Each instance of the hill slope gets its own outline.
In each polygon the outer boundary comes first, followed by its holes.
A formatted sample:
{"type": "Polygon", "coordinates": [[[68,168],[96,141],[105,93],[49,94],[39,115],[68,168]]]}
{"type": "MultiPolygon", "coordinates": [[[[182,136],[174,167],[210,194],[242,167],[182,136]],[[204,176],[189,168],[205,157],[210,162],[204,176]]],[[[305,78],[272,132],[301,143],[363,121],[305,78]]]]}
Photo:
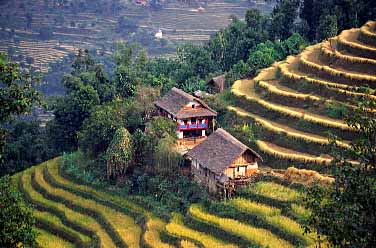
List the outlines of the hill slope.
{"type": "Polygon", "coordinates": [[[27,201],[33,204],[37,221],[37,229],[40,233],[38,240],[41,247],[150,247],[161,248],[184,247],[230,248],[255,246],[256,247],[311,247],[316,235],[304,236],[300,223],[307,213],[299,204],[302,194],[300,190],[289,188],[276,182],[259,182],[246,190],[240,197],[224,202],[211,203],[207,205],[192,205],[185,216],[175,213],[165,213],[170,217],[163,220],[157,217],[142,204],[142,197],[136,196],[122,197],[79,184],[70,178],[59,166],[61,158],[57,158],[46,162],[13,176],[14,183],[27,201]]]}
{"type": "MultiPolygon", "coordinates": [[[[350,141],[356,137],[356,131],[349,127],[343,120],[344,114],[350,112],[356,105],[356,97],[365,95],[364,91],[366,86],[370,88],[369,97],[376,99],[376,21],[370,21],[362,27],[358,29],[345,30],[338,36],[325,41],[319,44],[308,47],[299,55],[289,57],[284,61],[273,64],[270,68],[264,69],[253,79],[238,80],[233,84],[231,92],[236,106],[229,106],[228,109],[235,112],[238,116],[251,122],[256,122],[261,129],[258,134],[256,144],[266,159],[267,164],[284,168],[292,164],[299,167],[309,167],[322,171],[327,171],[327,165],[331,162],[328,131],[343,140],[336,144],[346,150],[350,141]]],[[[376,112],[373,108],[369,112],[376,112]]]]}

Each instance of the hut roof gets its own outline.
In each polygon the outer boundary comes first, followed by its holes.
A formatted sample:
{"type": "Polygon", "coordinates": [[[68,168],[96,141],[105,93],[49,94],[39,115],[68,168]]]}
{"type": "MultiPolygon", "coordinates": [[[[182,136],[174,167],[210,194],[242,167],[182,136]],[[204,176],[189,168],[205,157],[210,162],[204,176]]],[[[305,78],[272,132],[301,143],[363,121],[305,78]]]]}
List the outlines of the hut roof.
{"type": "Polygon", "coordinates": [[[206,83],[208,84],[212,84],[216,86],[220,91],[223,91],[224,90],[225,82],[225,74],[221,75],[220,75],[211,79],[206,83]]]}
{"type": "Polygon", "coordinates": [[[216,111],[213,110],[206,105],[202,100],[187,93],[177,88],[174,87],[160,99],[154,102],[156,106],[163,109],[177,118],[182,119],[192,117],[213,117],[217,115],[216,111]],[[203,108],[184,109],[182,108],[191,102],[197,102],[201,104],[203,108]]]}
{"type": "Polygon", "coordinates": [[[245,152],[248,151],[252,153],[258,159],[262,160],[261,156],[256,152],[239,141],[234,137],[223,129],[219,128],[204,141],[198,145],[188,152],[185,156],[186,156],[192,159],[196,159],[200,164],[216,174],[220,175],[235,160],[245,152]]]}

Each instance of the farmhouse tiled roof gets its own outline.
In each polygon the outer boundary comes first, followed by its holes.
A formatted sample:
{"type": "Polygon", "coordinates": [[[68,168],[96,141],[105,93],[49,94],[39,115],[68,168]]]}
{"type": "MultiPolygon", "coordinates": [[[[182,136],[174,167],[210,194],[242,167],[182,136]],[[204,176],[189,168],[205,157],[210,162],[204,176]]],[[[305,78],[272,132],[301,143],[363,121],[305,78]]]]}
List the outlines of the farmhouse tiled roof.
{"type": "Polygon", "coordinates": [[[247,151],[251,152],[256,158],[262,160],[261,156],[256,152],[247,146],[242,143],[226,131],[223,129],[219,128],[204,141],[198,145],[188,152],[185,156],[192,159],[196,159],[200,164],[216,174],[219,175],[229,166],[240,156],[247,151]]]}
{"type": "Polygon", "coordinates": [[[177,88],[174,87],[160,99],[154,102],[156,106],[163,109],[178,119],[182,119],[192,117],[213,117],[217,115],[216,111],[213,110],[206,105],[202,100],[187,93],[177,88]],[[183,107],[194,101],[200,103],[202,106],[202,108],[183,109],[183,107]]]}

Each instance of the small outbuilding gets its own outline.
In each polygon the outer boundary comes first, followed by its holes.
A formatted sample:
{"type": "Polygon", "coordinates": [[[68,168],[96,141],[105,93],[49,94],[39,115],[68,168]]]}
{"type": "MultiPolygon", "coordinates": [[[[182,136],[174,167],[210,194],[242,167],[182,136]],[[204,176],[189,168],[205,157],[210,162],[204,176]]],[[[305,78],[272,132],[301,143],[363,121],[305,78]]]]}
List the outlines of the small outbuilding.
{"type": "Polygon", "coordinates": [[[215,77],[211,78],[208,82],[207,80],[207,87],[208,91],[210,94],[214,94],[222,92],[225,88],[225,74],[215,77]]]}
{"type": "Polygon", "coordinates": [[[262,161],[261,155],[242,143],[223,129],[219,128],[204,141],[189,151],[185,156],[191,163],[191,172],[197,182],[208,188],[209,192],[214,193],[221,193],[227,196],[239,186],[245,185],[250,182],[252,177],[258,170],[258,161],[262,161]]]}

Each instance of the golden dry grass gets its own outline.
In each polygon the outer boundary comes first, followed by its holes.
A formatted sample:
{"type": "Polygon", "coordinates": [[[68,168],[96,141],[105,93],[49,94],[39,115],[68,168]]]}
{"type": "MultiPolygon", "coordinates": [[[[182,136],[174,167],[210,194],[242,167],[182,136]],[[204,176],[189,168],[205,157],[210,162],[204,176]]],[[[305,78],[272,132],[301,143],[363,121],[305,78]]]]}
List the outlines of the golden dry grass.
{"type": "Polygon", "coordinates": [[[363,74],[359,74],[347,71],[338,70],[333,68],[326,65],[323,65],[317,64],[316,60],[314,63],[312,60],[313,57],[317,57],[320,52],[321,44],[321,43],[315,45],[307,47],[301,54],[300,57],[300,62],[304,64],[304,65],[313,69],[319,72],[324,71],[328,73],[332,76],[334,77],[338,77],[346,78],[350,80],[361,80],[366,81],[370,83],[375,83],[376,81],[376,77],[374,76],[367,75],[363,74]]]}
{"type": "Polygon", "coordinates": [[[90,229],[96,233],[101,241],[102,248],[109,248],[116,247],[111,238],[98,222],[93,218],[89,216],[78,213],[67,207],[63,204],[51,201],[44,198],[39,192],[35,191],[31,185],[31,175],[35,167],[33,167],[23,172],[20,178],[25,190],[29,196],[33,199],[33,201],[45,206],[54,208],[56,209],[65,215],[67,219],[78,224],[79,225],[90,229]]]}
{"type": "Polygon", "coordinates": [[[187,238],[189,239],[198,241],[200,243],[206,248],[220,247],[221,248],[235,248],[239,246],[232,244],[227,244],[222,241],[217,239],[213,237],[208,234],[194,230],[185,226],[184,225],[182,221],[183,217],[179,214],[173,212],[171,221],[167,224],[166,229],[171,235],[181,238],[187,238]]]}
{"type": "Polygon", "coordinates": [[[87,243],[91,241],[91,238],[79,232],[78,232],[71,228],[66,226],[62,222],[58,217],[48,212],[44,212],[36,210],[33,210],[33,214],[36,218],[38,223],[38,220],[44,220],[54,224],[54,225],[59,227],[61,230],[66,231],[67,231],[74,234],[80,238],[83,242],[87,243]]]}
{"type": "Polygon", "coordinates": [[[293,167],[289,167],[285,172],[284,176],[286,180],[290,181],[291,182],[304,184],[309,185],[316,183],[326,184],[330,184],[334,182],[334,178],[324,176],[313,170],[299,169],[293,167]]]}
{"type": "Polygon", "coordinates": [[[366,64],[374,66],[376,66],[376,60],[356,56],[352,56],[344,54],[337,50],[333,50],[336,45],[337,41],[337,37],[335,37],[328,39],[328,40],[321,43],[321,52],[327,56],[328,57],[332,57],[337,58],[341,60],[345,60],[353,63],[366,64]]]}
{"type": "Polygon", "coordinates": [[[376,100],[376,96],[358,92],[351,91],[354,89],[356,89],[359,87],[354,87],[347,85],[331,82],[325,80],[321,80],[313,78],[308,75],[299,75],[296,71],[292,72],[290,66],[291,68],[291,65],[295,64],[299,57],[289,56],[284,63],[279,64],[279,68],[281,73],[284,77],[292,80],[293,81],[298,81],[302,80],[302,81],[313,84],[317,84],[329,87],[336,91],[340,94],[342,94],[355,97],[369,97],[376,100]]]}
{"type": "Polygon", "coordinates": [[[293,247],[293,245],[287,241],[277,237],[271,232],[265,229],[259,228],[254,227],[230,218],[224,218],[213,215],[206,212],[198,205],[193,204],[189,209],[189,213],[194,217],[222,229],[227,232],[232,233],[250,241],[250,242],[254,243],[263,247],[269,246],[270,247],[281,247],[279,248],[288,247],[293,247]]]}
{"type": "MultiPolygon", "coordinates": [[[[236,96],[244,97],[248,100],[252,101],[258,104],[267,109],[268,109],[297,118],[306,120],[307,121],[319,124],[324,126],[336,128],[343,130],[356,130],[348,126],[344,121],[330,118],[323,116],[313,114],[302,109],[294,108],[272,103],[262,99],[254,92],[254,81],[252,80],[246,79],[244,80],[237,80],[233,85],[231,91],[236,96]]],[[[270,68],[262,70],[254,80],[257,81],[263,80],[263,76],[270,68]]]]}
{"type": "Polygon", "coordinates": [[[313,244],[317,238],[316,234],[303,235],[304,231],[300,224],[293,220],[287,217],[282,215],[280,209],[263,204],[257,202],[242,198],[236,198],[229,201],[227,204],[242,212],[249,213],[257,216],[262,219],[269,224],[277,228],[306,242],[306,244],[313,244]]]}
{"type": "Polygon", "coordinates": [[[114,210],[106,206],[100,204],[92,200],[86,199],[59,188],[55,188],[50,185],[44,180],[42,171],[44,167],[43,165],[35,168],[35,178],[42,187],[47,190],[47,192],[53,195],[57,195],[65,199],[76,203],[83,207],[93,210],[99,213],[111,224],[114,229],[119,235],[124,242],[130,247],[139,247],[141,232],[141,228],[135,223],[133,218],[122,213],[114,210]]]}
{"type": "Polygon", "coordinates": [[[37,237],[37,242],[39,247],[42,248],[75,248],[75,246],[67,241],[64,240],[46,231],[41,229],[35,228],[35,229],[39,234],[37,237]]]}
{"type": "MultiPolygon", "coordinates": [[[[303,132],[298,130],[296,130],[278,123],[270,121],[264,118],[260,117],[256,115],[243,110],[237,107],[227,106],[227,110],[234,111],[238,115],[244,117],[249,117],[253,119],[263,127],[268,130],[280,134],[284,134],[291,137],[304,140],[310,142],[316,143],[322,145],[329,145],[329,139],[321,136],[303,132]]],[[[337,145],[344,148],[350,148],[347,142],[336,141],[337,145]]]]}
{"type": "Polygon", "coordinates": [[[281,147],[280,147],[265,141],[258,140],[257,139],[256,144],[262,151],[271,155],[277,157],[287,160],[291,160],[298,161],[303,163],[307,163],[324,164],[328,165],[331,163],[332,159],[319,157],[311,155],[312,154],[303,153],[283,148],[282,150],[281,147]]]}
{"type": "Polygon", "coordinates": [[[144,232],[144,237],[145,243],[149,246],[153,248],[172,248],[175,247],[169,244],[168,244],[161,241],[160,234],[164,229],[166,225],[166,223],[159,219],[155,218],[149,218],[147,221],[146,225],[147,229],[145,233],[144,232]]]}
{"type": "Polygon", "coordinates": [[[200,248],[192,242],[191,242],[187,240],[181,240],[180,245],[181,248],[200,248]]]}
{"type": "Polygon", "coordinates": [[[346,30],[344,30],[338,37],[338,42],[346,46],[350,47],[354,49],[360,50],[363,52],[361,53],[370,54],[376,54],[376,48],[364,45],[357,42],[356,37],[358,37],[360,30],[355,28],[352,29],[346,30]]]}
{"type": "Polygon", "coordinates": [[[49,161],[47,167],[50,175],[58,182],[64,185],[74,189],[88,193],[92,195],[101,199],[106,199],[111,201],[114,203],[127,208],[131,210],[139,213],[144,214],[147,220],[146,225],[146,230],[144,234],[144,239],[147,245],[157,248],[159,247],[164,248],[168,248],[172,246],[161,241],[160,234],[163,230],[166,224],[160,219],[156,217],[148,211],[128,199],[97,190],[94,189],[85,185],[80,185],[68,180],[61,176],[59,174],[58,168],[61,158],[56,158],[49,161]]]}

